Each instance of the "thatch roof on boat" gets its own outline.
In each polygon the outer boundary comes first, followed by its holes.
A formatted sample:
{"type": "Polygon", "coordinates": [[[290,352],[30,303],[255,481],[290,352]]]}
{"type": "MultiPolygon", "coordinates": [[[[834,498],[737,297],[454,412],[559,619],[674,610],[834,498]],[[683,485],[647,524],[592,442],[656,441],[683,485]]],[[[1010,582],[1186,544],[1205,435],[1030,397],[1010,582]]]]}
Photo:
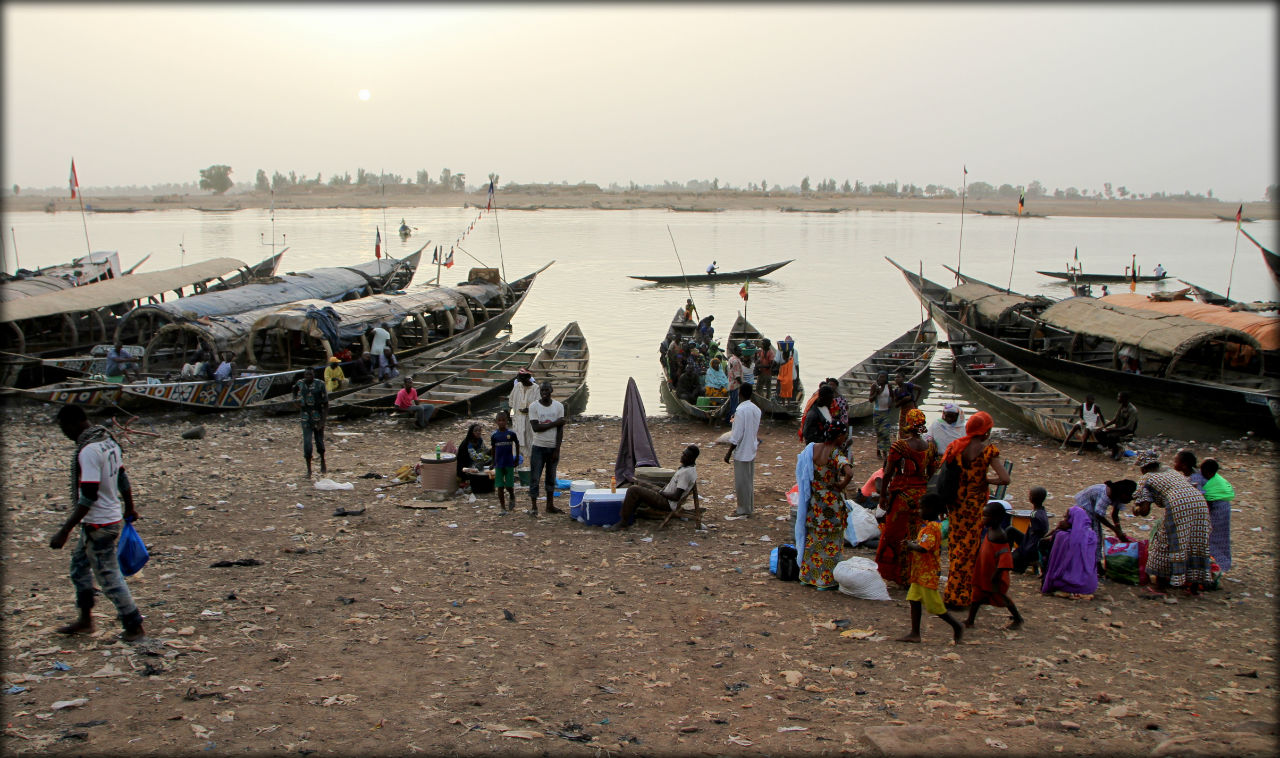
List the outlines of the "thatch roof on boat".
{"type": "Polygon", "coordinates": [[[1153,301],[1144,295],[1124,293],[1106,296],[1101,299],[1104,303],[1187,317],[1202,322],[1236,329],[1254,337],[1263,350],[1280,350],[1280,318],[1232,310],[1226,306],[1211,305],[1189,300],[1153,301]]]}
{"type": "Polygon", "coordinates": [[[371,328],[385,322],[396,325],[416,313],[455,309],[466,309],[466,300],[462,293],[452,288],[434,288],[426,291],[394,296],[376,295],[339,303],[331,303],[320,300],[306,300],[288,304],[258,318],[252,325],[252,331],[276,328],[300,332],[321,340],[330,338],[315,316],[315,312],[331,309],[335,319],[331,322],[340,344],[344,345],[358,339],[371,328]]]}
{"type": "Polygon", "coordinates": [[[134,274],[80,286],[67,291],[46,294],[5,305],[0,311],[0,322],[18,321],[66,313],[85,312],[143,299],[156,294],[214,280],[244,268],[247,264],[234,258],[222,257],[207,261],[160,271],[134,274]]]}
{"type": "Polygon", "coordinates": [[[1133,345],[1145,351],[1164,356],[1177,357],[1206,342],[1214,339],[1243,343],[1258,349],[1259,344],[1256,338],[1236,329],[1206,323],[1184,316],[1109,304],[1090,297],[1073,297],[1054,304],[1040,314],[1040,319],[1051,325],[1068,331],[1110,339],[1119,344],[1133,345]]]}
{"type": "Polygon", "coordinates": [[[123,318],[121,324],[143,313],[152,313],[167,321],[194,320],[202,318],[238,314],[265,307],[281,305],[307,299],[336,300],[350,293],[365,289],[373,282],[378,282],[391,271],[396,261],[383,259],[348,267],[329,267],[277,276],[271,282],[250,284],[233,289],[199,294],[164,303],[141,305],[123,318]]]}
{"type": "Polygon", "coordinates": [[[1034,301],[1021,295],[1008,293],[985,284],[971,281],[949,289],[949,299],[953,302],[964,303],[977,310],[980,315],[993,321],[998,321],[1013,309],[1033,303],[1034,301]]]}
{"type": "Polygon", "coordinates": [[[22,299],[28,299],[62,291],[73,287],[73,283],[69,280],[56,276],[39,275],[28,278],[0,282],[0,303],[22,299]]]}

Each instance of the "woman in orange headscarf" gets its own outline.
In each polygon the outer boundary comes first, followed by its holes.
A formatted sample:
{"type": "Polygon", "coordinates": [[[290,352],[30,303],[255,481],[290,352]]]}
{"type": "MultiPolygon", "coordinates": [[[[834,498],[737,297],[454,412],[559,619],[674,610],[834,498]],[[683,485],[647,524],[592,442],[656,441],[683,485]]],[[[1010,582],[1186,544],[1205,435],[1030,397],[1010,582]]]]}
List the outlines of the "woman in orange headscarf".
{"type": "Polygon", "coordinates": [[[935,448],[922,439],[927,429],[925,413],[913,407],[904,413],[900,436],[891,446],[883,467],[884,473],[880,487],[880,501],[885,511],[884,530],[880,539],[875,558],[881,576],[905,589],[910,575],[911,552],[903,547],[904,542],[915,538],[922,524],[918,503],[925,494],[928,481],[936,469],[935,448]]]}
{"type": "Polygon", "coordinates": [[[949,521],[947,581],[943,601],[949,606],[966,607],[970,604],[974,581],[974,573],[983,522],[983,510],[989,500],[990,486],[1008,484],[1011,478],[1000,462],[998,447],[988,442],[994,423],[989,413],[979,411],[969,418],[965,426],[966,435],[950,444],[943,458],[944,465],[954,462],[960,466],[961,474],[955,502],[947,504],[949,521]]]}

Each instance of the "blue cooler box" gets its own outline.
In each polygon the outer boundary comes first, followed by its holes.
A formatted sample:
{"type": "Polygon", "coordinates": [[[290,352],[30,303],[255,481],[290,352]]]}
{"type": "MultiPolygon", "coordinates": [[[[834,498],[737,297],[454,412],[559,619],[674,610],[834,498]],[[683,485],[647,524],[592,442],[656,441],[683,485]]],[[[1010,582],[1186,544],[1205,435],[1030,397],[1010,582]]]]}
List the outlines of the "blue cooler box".
{"type": "Polygon", "coordinates": [[[619,488],[616,493],[611,492],[608,488],[587,490],[583,494],[581,505],[581,514],[578,519],[582,523],[595,526],[605,526],[618,523],[620,519],[620,513],[622,502],[625,497],[626,488],[619,488]]]}

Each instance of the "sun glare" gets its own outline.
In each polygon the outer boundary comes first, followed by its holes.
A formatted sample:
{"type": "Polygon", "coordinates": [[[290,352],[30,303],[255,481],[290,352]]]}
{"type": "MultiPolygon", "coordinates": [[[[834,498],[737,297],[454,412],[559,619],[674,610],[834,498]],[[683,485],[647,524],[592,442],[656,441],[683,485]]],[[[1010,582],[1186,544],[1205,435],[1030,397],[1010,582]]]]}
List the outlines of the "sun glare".
{"type": "Polygon", "coordinates": [[[360,89],[357,94],[359,100],[364,101],[368,101],[371,97],[371,92],[367,89],[360,89]]]}

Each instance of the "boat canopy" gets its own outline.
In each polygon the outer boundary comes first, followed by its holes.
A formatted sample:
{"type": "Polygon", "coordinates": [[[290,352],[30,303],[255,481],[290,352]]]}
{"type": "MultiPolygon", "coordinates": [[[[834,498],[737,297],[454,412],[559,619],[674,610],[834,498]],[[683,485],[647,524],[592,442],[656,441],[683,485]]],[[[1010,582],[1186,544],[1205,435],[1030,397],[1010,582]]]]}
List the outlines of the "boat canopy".
{"type": "Polygon", "coordinates": [[[74,283],[68,279],[56,276],[37,275],[29,278],[16,279],[0,282],[0,302],[5,302],[42,296],[49,293],[62,291],[73,287],[74,283]]]}
{"type": "Polygon", "coordinates": [[[1118,344],[1131,345],[1153,354],[1177,358],[1213,339],[1246,344],[1256,349],[1260,346],[1256,338],[1237,329],[1203,322],[1184,316],[1110,304],[1091,297],[1072,297],[1054,304],[1040,314],[1041,319],[1052,326],[1068,331],[1112,340],[1118,344]]]}
{"type": "Polygon", "coordinates": [[[1011,311],[1017,308],[1033,304],[1034,300],[1015,293],[1009,293],[986,284],[971,281],[949,289],[948,296],[950,301],[965,304],[976,309],[979,315],[992,321],[998,321],[1011,311]]]}
{"type": "Polygon", "coordinates": [[[1100,300],[1105,303],[1161,313],[1188,317],[1205,323],[1232,328],[1253,336],[1258,342],[1262,349],[1269,351],[1280,350],[1280,318],[1241,311],[1234,311],[1229,307],[1206,304],[1189,300],[1153,301],[1142,295],[1126,293],[1106,296],[1100,300]]]}
{"type": "Polygon", "coordinates": [[[136,301],[164,292],[211,281],[245,268],[246,264],[234,258],[222,257],[165,270],[130,275],[84,285],[63,291],[28,298],[7,304],[0,311],[0,323],[44,317],[65,313],[85,312],[136,301]]]}
{"type": "Polygon", "coordinates": [[[467,310],[466,297],[455,288],[434,288],[426,291],[394,296],[376,295],[339,303],[314,300],[306,300],[286,305],[258,318],[252,325],[252,332],[274,328],[300,332],[318,340],[331,341],[335,334],[338,342],[334,349],[360,339],[369,329],[384,322],[396,326],[406,318],[426,312],[457,309],[467,310]],[[326,331],[314,314],[327,309],[332,309],[331,317],[325,321],[334,331],[326,331]]]}

